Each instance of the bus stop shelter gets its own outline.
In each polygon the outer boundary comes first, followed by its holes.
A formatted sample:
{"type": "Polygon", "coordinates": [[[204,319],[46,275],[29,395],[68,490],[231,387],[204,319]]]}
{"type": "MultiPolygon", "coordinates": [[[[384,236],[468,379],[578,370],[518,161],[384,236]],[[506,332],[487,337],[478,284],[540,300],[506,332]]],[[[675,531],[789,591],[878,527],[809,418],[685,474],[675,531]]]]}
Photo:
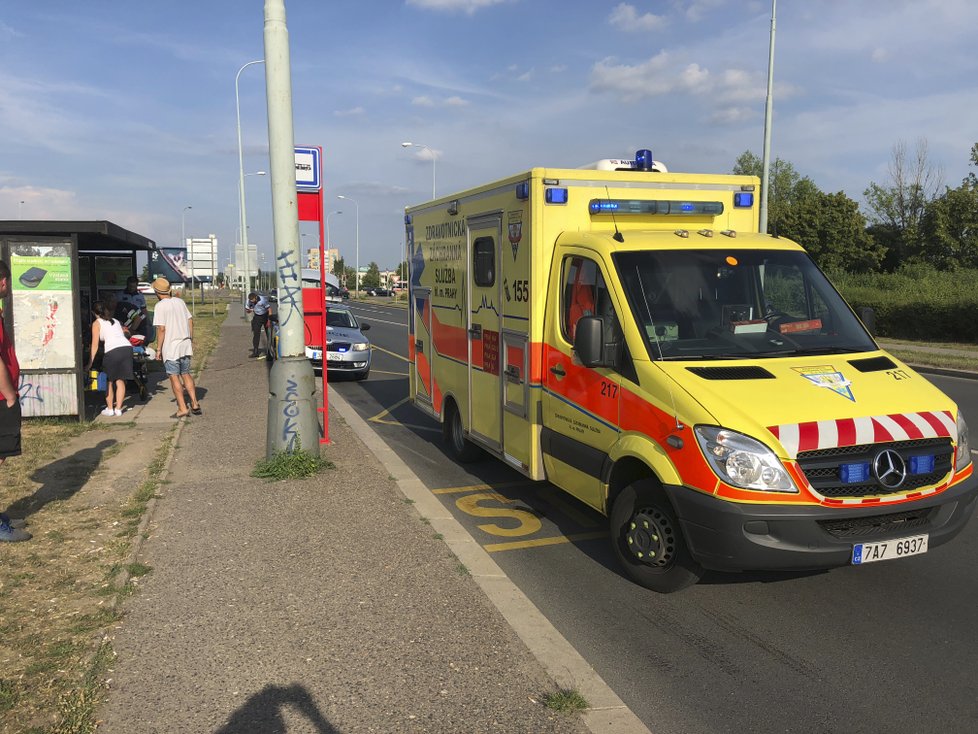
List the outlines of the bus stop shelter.
{"type": "Polygon", "coordinates": [[[129,275],[136,275],[136,253],[156,250],[155,242],[108,221],[0,220],[0,257],[11,267],[11,293],[2,315],[5,330],[12,336],[21,370],[19,389],[22,413],[25,417],[78,415],[80,420],[85,418],[84,390],[89,377],[84,371],[87,354],[83,351],[91,322],[90,304],[109,291],[122,291],[129,275]]]}

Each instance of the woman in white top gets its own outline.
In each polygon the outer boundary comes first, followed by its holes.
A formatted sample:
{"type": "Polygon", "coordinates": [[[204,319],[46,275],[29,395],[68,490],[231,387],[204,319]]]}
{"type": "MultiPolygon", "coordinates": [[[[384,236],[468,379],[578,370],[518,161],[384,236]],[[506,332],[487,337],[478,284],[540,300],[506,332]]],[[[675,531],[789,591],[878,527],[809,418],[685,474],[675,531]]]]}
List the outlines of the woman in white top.
{"type": "Polygon", "coordinates": [[[96,317],[92,324],[92,340],[89,364],[93,363],[100,343],[104,343],[104,355],[102,361],[102,371],[106,373],[106,407],[101,414],[105,416],[122,416],[126,390],[126,380],[134,379],[133,366],[133,349],[123,330],[121,323],[113,317],[112,309],[103,301],[97,301],[91,305],[96,317]]]}

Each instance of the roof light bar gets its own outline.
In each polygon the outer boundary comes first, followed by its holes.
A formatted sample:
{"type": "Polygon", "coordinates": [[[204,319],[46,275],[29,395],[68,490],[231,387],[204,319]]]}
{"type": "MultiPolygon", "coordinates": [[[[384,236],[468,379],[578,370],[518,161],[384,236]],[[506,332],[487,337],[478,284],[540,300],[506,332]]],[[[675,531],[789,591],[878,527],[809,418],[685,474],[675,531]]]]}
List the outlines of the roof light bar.
{"type": "Polygon", "coordinates": [[[718,201],[700,202],[661,200],[631,200],[609,199],[592,199],[588,204],[590,214],[640,215],[644,214],[690,216],[720,216],[724,210],[724,204],[718,201]]]}

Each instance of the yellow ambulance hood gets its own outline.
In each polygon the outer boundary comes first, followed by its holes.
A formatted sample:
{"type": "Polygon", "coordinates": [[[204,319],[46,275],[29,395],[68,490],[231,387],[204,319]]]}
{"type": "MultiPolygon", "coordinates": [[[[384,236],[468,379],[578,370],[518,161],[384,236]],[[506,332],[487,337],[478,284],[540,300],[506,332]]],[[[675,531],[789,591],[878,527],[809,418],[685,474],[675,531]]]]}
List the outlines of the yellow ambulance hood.
{"type": "Polygon", "coordinates": [[[883,351],[869,353],[730,361],[662,362],[656,363],[715,419],[716,424],[758,438],[788,458],[794,458],[800,450],[948,435],[956,440],[955,422],[957,410],[953,402],[927,380],[883,351]],[[892,368],[884,360],[892,360],[892,368]]]}

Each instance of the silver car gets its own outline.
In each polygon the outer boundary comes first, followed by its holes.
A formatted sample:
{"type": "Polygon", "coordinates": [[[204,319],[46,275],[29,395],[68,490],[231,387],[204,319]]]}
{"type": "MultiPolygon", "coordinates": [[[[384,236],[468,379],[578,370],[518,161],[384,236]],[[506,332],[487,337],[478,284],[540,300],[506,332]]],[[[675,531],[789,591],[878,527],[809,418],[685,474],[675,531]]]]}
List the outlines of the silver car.
{"type": "MultiPolygon", "coordinates": [[[[326,323],[327,334],[326,353],[327,370],[332,372],[349,374],[359,381],[367,378],[370,370],[371,355],[370,342],[362,333],[370,328],[369,323],[360,323],[352,312],[345,306],[329,303],[327,308],[326,323]]],[[[305,352],[315,368],[321,369],[323,364],[323,350],[307,346],[305,352]]]]}

